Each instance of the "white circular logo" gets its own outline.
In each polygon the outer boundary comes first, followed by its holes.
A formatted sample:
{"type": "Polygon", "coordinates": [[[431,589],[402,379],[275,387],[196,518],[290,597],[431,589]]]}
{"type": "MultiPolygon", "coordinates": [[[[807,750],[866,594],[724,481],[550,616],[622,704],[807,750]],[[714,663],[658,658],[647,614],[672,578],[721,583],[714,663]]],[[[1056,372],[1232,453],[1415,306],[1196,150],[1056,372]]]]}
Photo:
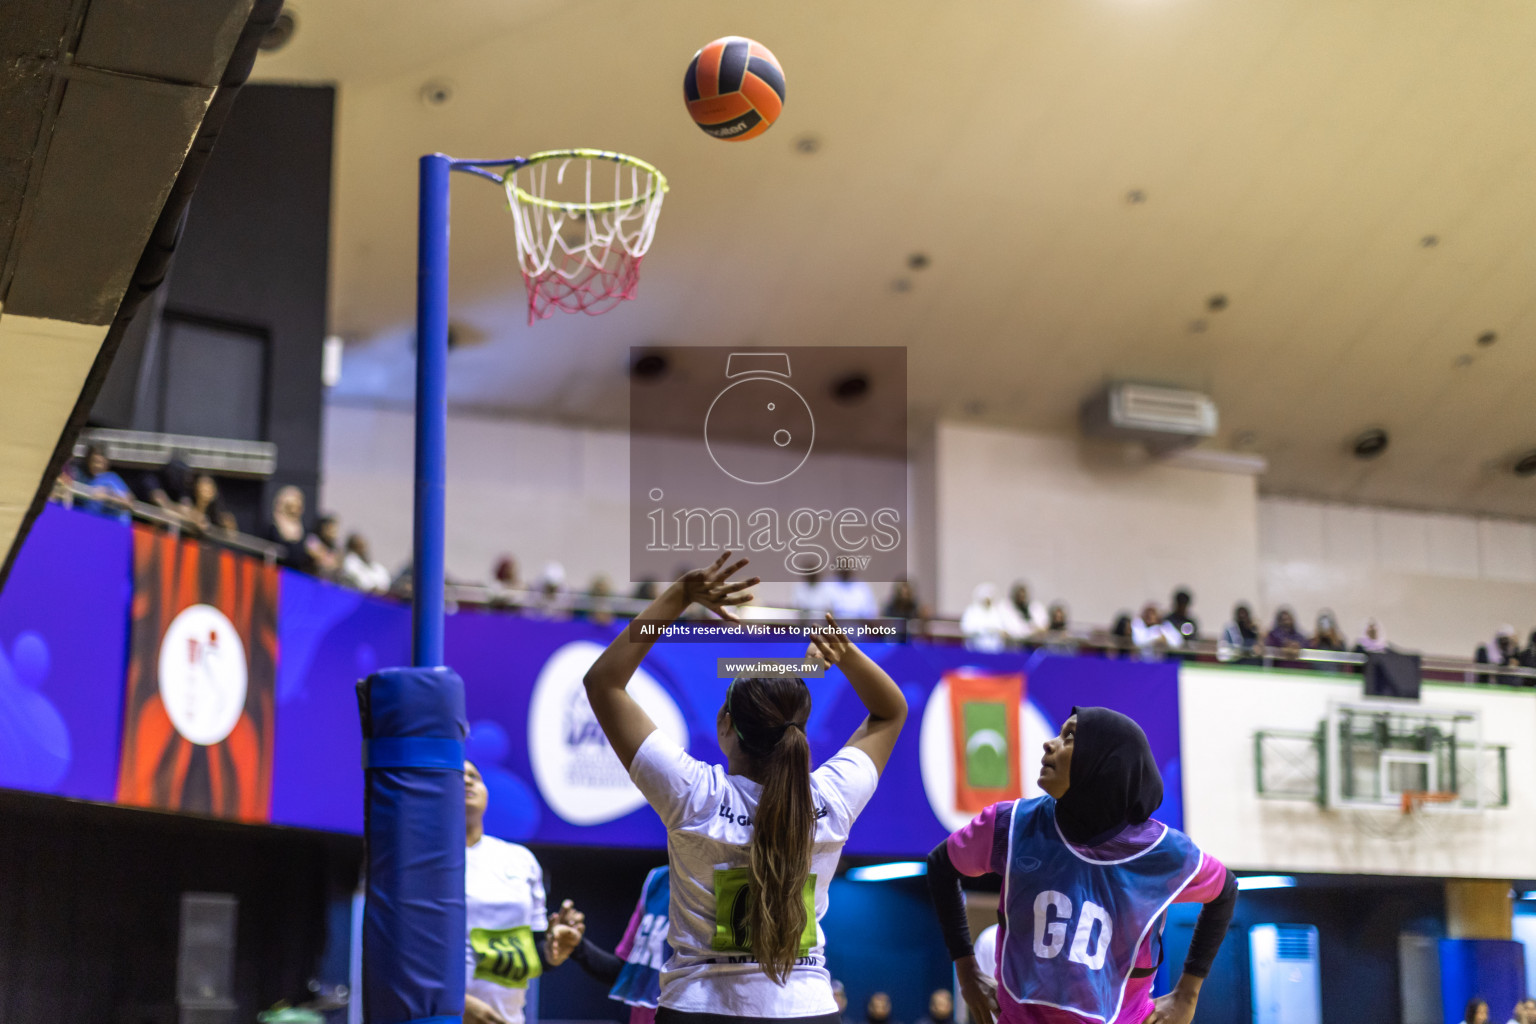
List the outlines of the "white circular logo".
{"type": "Polygon", "coordinates": [[[162,703],[176,731],[190,742],[205,746],[219,743],[232,732],[245,708],[248,680],[246,653],[241,638],[231,621],[216,608],[202,603],[187,608],[173,619],[162,640],[158,664],[159,691],[162,703]]]}
{"type": "MultiPolygon", "coordinates": [[[[530,697],[528,720],[528,747],[533,774],[543,799],[560,818],[573,825],[594,825],[616,820],[644,806],[646,802],[606,739],[587,700],[583,678],[604,648],[590,641],[574,641],[558,649],[542,667],[530,697]]],[[[626,689],[660,729],[686,750],[688,743],[687,725],[681,711],[659,683],[642,668],[637,670],[626,689]]]]}
{"type": "MultiPolygon", "coordinates": [[[[949,683],[941,681],[932,691],[922,715],[919,738],[920,769],[925,792],[933,812],[945,829],[955,831],[969,822],[974,815],[957,807],[955,778],[956,768],[949,683]]],[[[1038,786],[1039,763],[1043,743],[1057,732],[1040,711],[1026,699],[1019,709],[1021,748],[1018,753],[1024,798],[1039,797],[1043,792],[1038,786]]],[[[983,745],[999,751],[1006,750],[1006,739],[993,730],[982,730],[970,736],[969,745],[974,749],[983,745]]]]}

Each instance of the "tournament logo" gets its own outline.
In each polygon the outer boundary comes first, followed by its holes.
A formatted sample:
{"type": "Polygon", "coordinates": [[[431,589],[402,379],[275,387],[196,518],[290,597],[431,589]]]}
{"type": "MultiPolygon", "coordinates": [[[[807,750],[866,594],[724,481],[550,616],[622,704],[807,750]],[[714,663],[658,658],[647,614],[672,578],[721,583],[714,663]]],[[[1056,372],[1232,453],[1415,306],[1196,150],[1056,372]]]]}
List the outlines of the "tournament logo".
{"type": "MultiPolygon", "coordinates": [[[[603,649],[591,641],[575,641],[558,649],[541,668],[530,699],[528,723],[528,746],[534,778],[545,803],[561,818],[570,824],[588,826],[614,821],[646,805],[645,798],[635,786],[604,735],[586,697],[583,678],[603,649]]],[[[660,684],[641,667],[631,679],[627,690],[660,729],[686,750],[688,740],[686,722],[680,710],[660,684]]]]}
{"type": "Polygon", "coordinates": [[[236,628],[222,612],[208,604],[194,604],[175,616],[162,639],[158,665],[158,682],[161,701],[176,731],[190,742],[204,747],[219,743],[231,734],[245,708],[248,680],[246,651],[236,628]]]}

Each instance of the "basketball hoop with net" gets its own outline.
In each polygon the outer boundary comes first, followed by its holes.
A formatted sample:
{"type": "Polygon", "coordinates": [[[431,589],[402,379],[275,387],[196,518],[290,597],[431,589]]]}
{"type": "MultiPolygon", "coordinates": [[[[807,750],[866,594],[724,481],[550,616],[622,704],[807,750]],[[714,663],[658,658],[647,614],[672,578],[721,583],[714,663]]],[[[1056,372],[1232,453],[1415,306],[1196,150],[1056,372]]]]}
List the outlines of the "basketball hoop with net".
{"type": "Polygon", "coordinates": [[[664,174],[646,161],[623,154],[591,148],[540,152],[529,157],[495,161],[452,161],[452,168],[491,179],[503,185],[512,214],[520,268],[527,290],[530,325],[559,311],[600,314],[635,296],[641,261],[650,248],[668,184],[664,174]]]}

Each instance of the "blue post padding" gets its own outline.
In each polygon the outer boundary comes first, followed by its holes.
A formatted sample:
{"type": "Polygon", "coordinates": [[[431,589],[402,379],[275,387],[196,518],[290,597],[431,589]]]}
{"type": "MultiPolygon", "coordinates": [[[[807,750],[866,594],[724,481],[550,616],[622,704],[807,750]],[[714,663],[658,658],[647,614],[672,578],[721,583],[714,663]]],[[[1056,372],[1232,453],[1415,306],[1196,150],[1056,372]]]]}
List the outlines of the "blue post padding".
{"type": "Polygon", "coordinates": [[[462,680],[447,668],[400,668],[384,670],[357,684],[365,748],[390,743],[436,753],[437,766],[386,767],[376,764],[365,772],[366,899],[363,932],[363,1007],[367,1024],[401,1024],[431,1020],[457,1020],[463,1011],[465,982],[465,823],[462,763],[440,763],[450,744],[461,747],[468,733],[462,680]]]}
{"type": "Polygon", "coordinates": [[[466,744],[456,740],[425,737],[406,737],[402,738],[381,738],[365,741],[363,748],[363,769],[401,768],[414,767],[462,771],[466,744]]]}
{"type": "Polygon", "coordinates": [[[1493,1021],[1505,1019],[1517,1000],[1525,995],[1524,943],[1513,940],[1485,939],[1442,939],[1439,943],[1442,1009],[1446,1021],[1460,1021],[1470,998],[1481,998],[1489,1004],[1489,1019],[1493,1021]]]}

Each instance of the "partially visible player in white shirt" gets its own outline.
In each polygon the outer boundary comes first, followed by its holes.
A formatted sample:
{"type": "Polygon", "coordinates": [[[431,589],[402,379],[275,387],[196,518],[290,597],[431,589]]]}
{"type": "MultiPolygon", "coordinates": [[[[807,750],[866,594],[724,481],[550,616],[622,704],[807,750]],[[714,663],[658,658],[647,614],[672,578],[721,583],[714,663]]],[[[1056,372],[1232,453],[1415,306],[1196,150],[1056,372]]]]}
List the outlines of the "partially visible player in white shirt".
{"type": "MultiPolygon", "coordinates": [[[[899,688],[884,671],[843,636],[818,634],[806,653],[840,669],[869,713],[843,749],[813,772],[804,728],[812,706],[809,690],[799,677],[745,677],[730,682],[717,717],[717,738],[727,763],[724,767],[695,760],[655,726],[625,688],[656,637],[632,627],[615,638],[585,676],[587,696],[610,744],[668,830],[671,895],[668,941],[674,952],[663,970],[656,1024],[737,1024],[763,1020],[839,1024],[819,921],[827,910],[827,890],[854,821],[872,796],[906,718],[907,706],[899,688]]],[[[734,622],[732,608],[748,602],[758,578],[730,581],[747,563],[725,552],[708,568],[688,572],[652,603],[636,621],[652,626],[672,623],[695,604],[734,622]]]]}
{"type": "Polygon", "coordinates": [[[521,1024],[528,983],[542,973],[544,966],[556,967],[565,961],[582,938],[581,915],[566,901],[558,915],[547,915],[542,867],[528,848],[483,834],[487,792],[477,767],[465,762],[466,837],[466,973],[465,1024],[521,1024]]]}

